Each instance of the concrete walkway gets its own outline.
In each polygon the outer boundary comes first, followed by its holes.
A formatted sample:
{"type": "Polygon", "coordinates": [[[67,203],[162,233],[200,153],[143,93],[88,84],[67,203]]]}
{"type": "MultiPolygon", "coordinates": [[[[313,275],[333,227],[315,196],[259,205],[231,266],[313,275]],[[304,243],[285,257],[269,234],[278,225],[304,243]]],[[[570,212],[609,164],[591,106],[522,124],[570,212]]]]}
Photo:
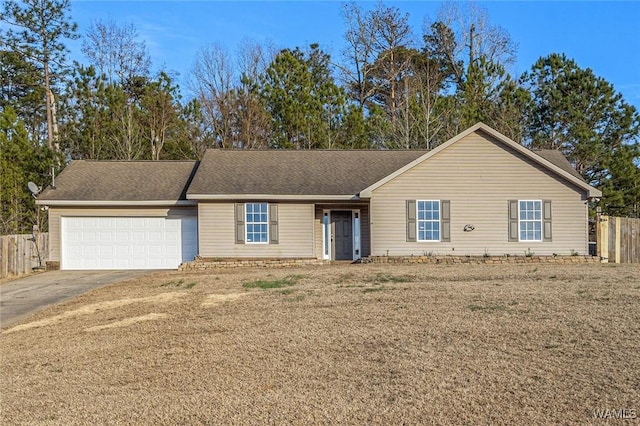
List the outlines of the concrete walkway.
{"type": "Polygon", "coordinates": [[[52,271],[39,273],[0,284],[0,328],[5,328],[25,317],[55,303],[74,297],[90,290],[152,273],[157,271],[141,270],[126,271],[52,271]]]}

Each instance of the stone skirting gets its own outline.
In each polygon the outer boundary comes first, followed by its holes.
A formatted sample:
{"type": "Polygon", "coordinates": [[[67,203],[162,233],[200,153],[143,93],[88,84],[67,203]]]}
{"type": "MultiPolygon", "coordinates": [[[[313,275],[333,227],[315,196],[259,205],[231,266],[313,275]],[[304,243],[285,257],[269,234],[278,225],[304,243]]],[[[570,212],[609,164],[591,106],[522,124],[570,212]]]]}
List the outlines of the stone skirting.
{"type": "Polygon", "coordinates": [[[211,269],[226,268],[271,267],[290,267],[297,266],[320,265],[327,264],[327,262],[313,258],[275,258],[271,259],[267,258],[203,258],[197,257],[194,261],[182,263],[177,270],[182,271],[195,271],[211,269]]]}
{"type": "Polygon", "coordinates": [[[45,267],[46,271],[60,270],[60,262],[58,261],[46,261],[45,263],[45,267]]]}
{"type": "MultiPolygon", "coordinates": [[[[528,256],[505,255],[501,256],[443,256],[369,256],[355,263],[370,264],[518,264],[541,263],[569,264],[576,263],[598,263],[600,258],[593,256],[540,256],[536,255],[528,256]]],[[[179,267],[178,271],[195,271],[224,268],[245,268],[254,267],[261,268],[307,266],[312,265],[329,265],[335,263],[329,261],[312,258],[198,258],[194,261],[182,263],[179,267]]]]}
{"type": "Polygon", "coordinates": [[[487,256],[481,255],[479,256],[373,256],[361,259],[361,263],[370,263],[411,264],[415,263],[428,264],[504,264],[537,263],[555,263],[560,264],[583,263],[599,263],[599,258],[595,256],[559,256],[537,256],[539,255],[525,256],[506,255],[500,256],[487,256]]]}

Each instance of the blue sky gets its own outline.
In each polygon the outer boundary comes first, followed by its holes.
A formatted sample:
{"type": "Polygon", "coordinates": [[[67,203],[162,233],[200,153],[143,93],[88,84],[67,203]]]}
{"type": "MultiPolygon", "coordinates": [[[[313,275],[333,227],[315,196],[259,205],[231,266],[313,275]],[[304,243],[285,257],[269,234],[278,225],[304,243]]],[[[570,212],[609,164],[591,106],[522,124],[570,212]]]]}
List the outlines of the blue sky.
{"type": "MultiPolygon", "coordinates": [[[[179,72],[178,82],[186,93],[184,79],[188,74],[198,49],[210,43],[219,43],[233,52],[242,41],[247,39],[259,42],[271,41],[278,47],[302,47],[317,41],[323,49],[337,59],[343,46],[344,23],[341,13],[342,2],[338,1],[150,1],[114,1],[72,0],[72,17],[78,24],[80,34],[84,34],[94,20],[112,19],[119,23],[133,23],[147,46],[155,69],[162,67],[179,72]]],[[[595,73],[613,84],[615,89],[623,94],[625,100],[640,109],[640,1],[507,1],[477,2],[487,9],[491,23],[504,27],[518,45],[517,62],[511,72],[516,76],[529,69],[538,58],[554,52],[563,53],[572,58],[583,68],[591,68],[595,73]]],[[[385,5],[394,6],[409,14],[416,41],[419,45],[425,20],[435,20],[441,1],[385,1],[385,5]]],[[[72,42],[70,46],[73,59],[86,62],[80,50],[80,42],[72,42]]],[[[376,6],[374,2],[357,1],[364,10],[376,6]]]]}

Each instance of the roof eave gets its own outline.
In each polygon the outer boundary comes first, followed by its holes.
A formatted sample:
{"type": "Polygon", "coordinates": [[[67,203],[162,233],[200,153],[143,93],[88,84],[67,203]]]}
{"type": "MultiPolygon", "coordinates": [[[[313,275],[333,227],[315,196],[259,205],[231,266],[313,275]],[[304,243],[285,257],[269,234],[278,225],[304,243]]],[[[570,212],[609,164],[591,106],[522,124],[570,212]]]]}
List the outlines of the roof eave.
{"type": "Polygon", "coordinates": [[[102,206],[106,207],[131,206],[196,206],[198,202],[191,200],[147,200],[143,201],[137,200],[36,200],[36,204],[40,205],[51,206],[102,206]]]}
{"type": "Polygon", "coordinates": [[[588,198],[601,198],[602,196],[602,191],[599,190],[595,188],[591,187],[591,190],[588,191],[588,198]]]}
{"type": "Polygon", "coordinates": [[[190,200],[246,200],[265,199],[284,200],[303,200],[307,201],[314,200],[322,201],[329,200],[359,200],[360,198],[358,194],[342,194],[338,195],[322,194],[318,195],[308,194],[187,194],[187,199],[190,200]]]}

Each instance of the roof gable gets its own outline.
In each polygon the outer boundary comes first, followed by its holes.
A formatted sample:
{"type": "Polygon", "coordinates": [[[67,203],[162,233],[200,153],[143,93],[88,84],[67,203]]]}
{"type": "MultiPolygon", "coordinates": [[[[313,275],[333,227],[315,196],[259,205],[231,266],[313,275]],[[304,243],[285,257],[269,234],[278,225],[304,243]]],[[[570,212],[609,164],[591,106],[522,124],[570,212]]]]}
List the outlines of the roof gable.
{"type": "Polygon", "coordinates": [[[374,190],[400,175],[434,156],[475,132],[483,132],[494,138],[498,142],[512,149],[563,179],[586,191],[589,197],[599,197],[603,194],[599,190],[591,186],[583,180],[581,176],[575,171],[561,153],[552,153],[546,152],[542,154],[532,151],[522,145],[517,143],[481,122],[480,122],[442,144],[401,168],[397,170],[363,190],[360,195],[364,198],[370,198],[374,190]],[[557,154],[559,154],[565,160],[561,161],[557,154]]]}

